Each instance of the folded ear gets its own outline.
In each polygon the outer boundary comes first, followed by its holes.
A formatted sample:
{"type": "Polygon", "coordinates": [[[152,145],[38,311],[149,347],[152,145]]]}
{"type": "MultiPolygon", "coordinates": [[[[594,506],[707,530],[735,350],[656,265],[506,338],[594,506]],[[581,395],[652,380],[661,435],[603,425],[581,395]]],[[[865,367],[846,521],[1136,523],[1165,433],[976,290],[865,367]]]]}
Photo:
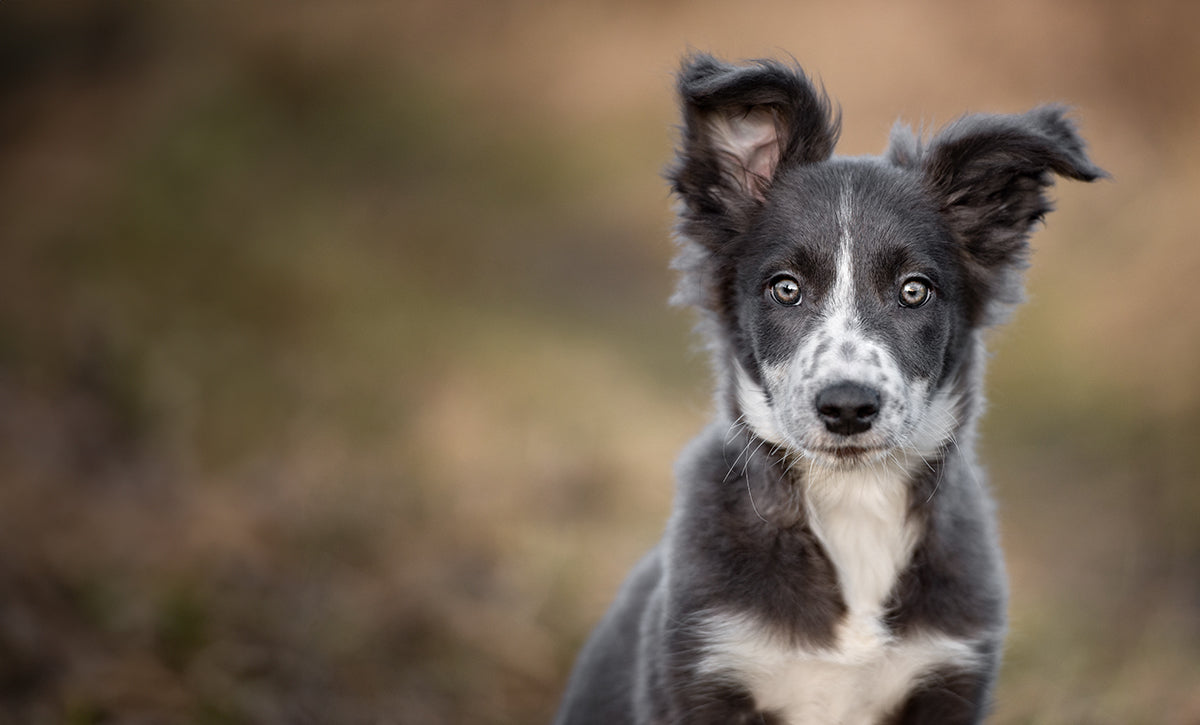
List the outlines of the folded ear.
{"type": "MultiPolygon", "coordinates": [[[[678,90],[683,108],[683,134],[676,164],[669,172],[669,178],[694,219],[742,213],[760,203],[779,170],[789,165],[821,161],[831,156],[839,131],[839,123],[825,94],[818,91],[800,68],[787,66],[771,60],[761,60],[747,66],[732,66],[700,53],[685,60],[678,77],[678,90]]],[[[719,226],[728,227],[732,220],[713,219],[719,226]]]]}
{"type": "Polygon", "coordinates": [[[919,171],[952,233],[956,236],[965,254],[972,289],[979,294],[1005,302],[1019,301],[1020,285],[1013,277],[1026,264],[1029,231],[1053,207],[1044,194],[1056,175],[1090,182],[1107,174],[1088,159],[1083,142],[1061,106],[1049,105],[1016,115],[970,115],[956,121],[937,134],[925,148],[911,131],[903,127],[894,128],[887,158],[895,164],[919,171]]]}

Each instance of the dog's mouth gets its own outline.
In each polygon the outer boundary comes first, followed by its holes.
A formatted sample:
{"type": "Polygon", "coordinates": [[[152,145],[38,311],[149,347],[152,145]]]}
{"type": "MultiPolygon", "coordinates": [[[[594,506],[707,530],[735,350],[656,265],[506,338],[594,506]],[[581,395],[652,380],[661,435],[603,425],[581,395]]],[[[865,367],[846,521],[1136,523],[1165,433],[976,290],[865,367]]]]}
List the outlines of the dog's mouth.
{"type": "Polygon", "coordinates": [[[857,446],[844,446],[835,448],[820,450],[822,454],[829,455],[836,458],[843,459],[857,458],[879,450],[878,448],[863,447],[857,446]]]}
{"type": "Polygon", "coordinates": [[[882,446],[871,446],[843,445],[841,446],[834,446],[810,448],[809,452],[814,458],[832,463],[839,466],[851,466],[875,461],[886,455],[887,449],[882,446]]]}

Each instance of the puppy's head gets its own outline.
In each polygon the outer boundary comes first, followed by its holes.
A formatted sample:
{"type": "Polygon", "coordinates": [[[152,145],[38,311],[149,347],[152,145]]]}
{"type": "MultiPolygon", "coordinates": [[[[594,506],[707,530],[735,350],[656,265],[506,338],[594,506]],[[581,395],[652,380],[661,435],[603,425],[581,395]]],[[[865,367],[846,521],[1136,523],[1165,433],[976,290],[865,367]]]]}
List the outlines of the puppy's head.
{"type": "Polygon", "coordinates": [[[839,123],[828,99],[799,69],[767,60],[735,67],[700,54],[687,60],[678,78],[684,121],[678,159],[669,176],[681,202],[680,299],[706,312],[706,328],[734,414],[765,440],[824,465],[851,466],[909,452],[930,456],[952,438],[966,408],[977,329],[997,321],[1020,296],[1019,272],[1025,264],[1030,228],[1050,209],[1044,194],[1053,174],[1091,181],[1104,173],[1086,158],[1082,143],[1060,107],[1042,107],[1021,115],[976,115],[962,118],[925,143],[903,126],[894,131],[890,148],[882,158],[833,159],[839,123]]]}

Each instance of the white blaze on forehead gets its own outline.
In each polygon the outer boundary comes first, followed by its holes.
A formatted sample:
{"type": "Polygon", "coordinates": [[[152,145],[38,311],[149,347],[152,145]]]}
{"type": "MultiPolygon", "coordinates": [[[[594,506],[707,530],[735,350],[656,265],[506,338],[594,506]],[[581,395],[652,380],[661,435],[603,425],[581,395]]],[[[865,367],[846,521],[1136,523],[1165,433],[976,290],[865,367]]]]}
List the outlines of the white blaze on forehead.
{"type": "Polygon", "coordinates": [[[846,184],[841,189],[835,211],[835,219],[838,230],[838,246],[835,265],[835,278],[820,312],[820,319],[814,331],[801,346],[795,359],[805,365],[806,376],[822,381],[826,384],[847,380],[882,387],[876,368],[880,367],[884,358],[890,356],[882,346],[870,340],[864,332],[862,321],[856,311],[854,243],[851,227],[853,213],[852,192],[846,184]]]}
{"type": "Polygon", "coordinates": [[[837,256],[835,283],[829,298],[829,307],[826,313],[830,323],[838,322],[846,326],[856,325],[857,320],[854,310],[854,280],[852,258],[853,239],[850,230],[850,224],[852,212],[850,188],[844,186],[840,192],[836,216],[839,232],[839,246],[837,256]]]}
{"type": "Polygon", "coordinates": [[[847,185],[841,189],[835,213],[839,241],[836,257],[834,282],[820,311],[821,319],[814,332],[798,351],[796,362],[804,361],[809,376],[827,384],[847,380],[882,387],[874,369],[880,367],[885,357],[890,357],[884,348],[868,339],[864,332],[862,322],[856,311],[855,297],[854,240],[851,230],[853,211],[851,188],[847,185]]]}

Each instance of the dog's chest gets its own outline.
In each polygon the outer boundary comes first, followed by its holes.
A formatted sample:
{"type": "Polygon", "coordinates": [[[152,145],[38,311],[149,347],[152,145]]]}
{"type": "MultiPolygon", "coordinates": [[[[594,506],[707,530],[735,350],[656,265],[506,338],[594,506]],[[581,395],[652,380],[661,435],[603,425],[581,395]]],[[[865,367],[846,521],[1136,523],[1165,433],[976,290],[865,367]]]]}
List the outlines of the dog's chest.
{"type": "Polygon", "coordinates": [[[738,683],[752,694],[758,711],[771,713],[790,725],[828,724],[849,725],[874,725],[902,705],[908,695],[928,675],[943,667],[970,666],[974,659],[971,643],[939,635],[920,635],[902,640],[889,640],[875,628],[856,629],[863,623],[849,623],[841,631],[838,646],[825,650],[810,650],[789,646],[749,620],[735,617],[713,625],[702,668],[708,673],[738,683]]]}
{"type": "Polygon", "coordinates": [[[831,474],[807,482],[806,491],[810,525],[835,568],[846,615],[836,626],[833,644],[821,649],[792,646],[788,636],[767,628],[746,613],[716,612],[705,624],[705,646],[701,668],[704,673],[735,681],[749,690],[760,710],[772,712],[789,723],[843,723],[847,725],[875,723],[899,705],[924,676],[943,665],[968,664],[973,654],[969,643],[927,633],[896,640],[882,623],[883,609],[899,575],[909,561],[920,531],[908,515],[908,493],[899,472],[883,469],[831,474]]]}
{"type": "Polygon", "coordinates": [[[909,514],[909,503],[906,473],[893,464],[884,464],[848,472],[831,471],[819,476],[813,475],[804,484],[809,524],[835,568],[841,596],[848,610],[848,638],[857,639],[856,632],[873,630],[869,623],[877,622],[899,575],[910,559],[920,533],[918,525],[909,514]]]}

